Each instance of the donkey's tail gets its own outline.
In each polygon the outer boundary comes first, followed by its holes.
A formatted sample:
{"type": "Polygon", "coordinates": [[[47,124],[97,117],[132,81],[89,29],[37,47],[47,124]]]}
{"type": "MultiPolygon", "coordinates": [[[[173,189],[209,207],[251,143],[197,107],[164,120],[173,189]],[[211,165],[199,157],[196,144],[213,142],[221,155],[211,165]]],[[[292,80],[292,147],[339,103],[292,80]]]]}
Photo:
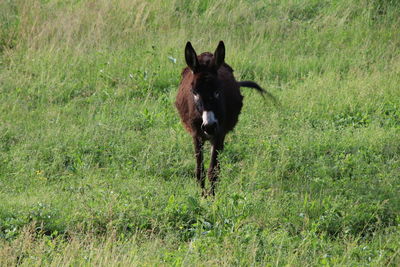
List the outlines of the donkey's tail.
{"type": "Polygon", "coordinates": [[[263,97],[266,95],[276,106],[280,106],[279,101],[270,93],[262,88],[256,83],[252,81],[242,81],[238,82],[238,84],[240,87],[244,87],[253,88],[260,92],[263,97]]]}

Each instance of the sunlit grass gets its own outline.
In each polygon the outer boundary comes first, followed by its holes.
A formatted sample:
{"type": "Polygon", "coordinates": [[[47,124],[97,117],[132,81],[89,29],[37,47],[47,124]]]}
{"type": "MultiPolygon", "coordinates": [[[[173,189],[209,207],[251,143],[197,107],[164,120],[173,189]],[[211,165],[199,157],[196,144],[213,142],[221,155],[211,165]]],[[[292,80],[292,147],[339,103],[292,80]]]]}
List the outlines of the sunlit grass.
{"type": "Polygon", "coordinates": [[[278,1],[185,1],[130,1],[126,0],[100,1],[0,1],[0,265],[208,265],[330,265],[399,266],[400,182],[400,101],[399,6],[396,1],[278,1]],[[234,68],[237,80],[252,79],[276,96],[282,105],[278,109],[250,89],[243,89],[244,107],[235,131],[227,136],[225,151],[221,155],[221,177],[215,199],[202,199],[194,177],[194,160],[191,138],[183,129],[173,105],[181,71],[184,66],[183,47],[189,39],[198,52],[213,51],[219,40],[224,40],[227,50],[226,61],[234,68]]]}

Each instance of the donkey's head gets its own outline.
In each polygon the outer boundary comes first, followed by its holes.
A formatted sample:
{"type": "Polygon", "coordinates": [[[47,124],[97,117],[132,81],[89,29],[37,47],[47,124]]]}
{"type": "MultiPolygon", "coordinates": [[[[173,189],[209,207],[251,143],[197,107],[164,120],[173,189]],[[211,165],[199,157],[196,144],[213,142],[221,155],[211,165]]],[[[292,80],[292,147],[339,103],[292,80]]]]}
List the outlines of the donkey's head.
{"type": "Polygon", "coordinates": [[[191,92],[193,96],[197,111],[202,115],[202,123],[201,128],[207,135],[212,136],[216,135],[220,129],[221,121],[224,116],[224,112],[222,103],[223,99],[219,78],[218,80],[218,70],[224,62],[225,54],[225,48],[224,44],[221,40],[218,46],[214,53],[215,54],[207,53],[203,53],[198,57],[190,42],[187,42],[185,50],[185,57],[188,67],[193,71],[193,79],[191,85],[191,92]]]}

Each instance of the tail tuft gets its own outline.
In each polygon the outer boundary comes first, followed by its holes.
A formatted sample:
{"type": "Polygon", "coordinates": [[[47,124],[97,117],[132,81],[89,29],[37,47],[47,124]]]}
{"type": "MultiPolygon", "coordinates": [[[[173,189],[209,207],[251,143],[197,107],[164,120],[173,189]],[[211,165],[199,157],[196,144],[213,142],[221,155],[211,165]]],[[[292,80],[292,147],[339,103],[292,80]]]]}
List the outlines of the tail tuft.
{"type": "Polygon", "coordinates": [[[238,86],[243,87],[253,88],[255,89],[261,93],[265,93],[267,92],[256,83],[252,81],[241,81],[237,83],[240,85],[238,86]]]}
{"type": "Polygon", "coordinates": [[[255,89],[259,92],[260,92],[263,97],[266,95],[274,104],[276,106],[280,106],[280,105],[277,99],[270,93],[262,88],[256,83],[252,81],[240,81],[238,83],[240,87],[246,87],[255,89]]]}

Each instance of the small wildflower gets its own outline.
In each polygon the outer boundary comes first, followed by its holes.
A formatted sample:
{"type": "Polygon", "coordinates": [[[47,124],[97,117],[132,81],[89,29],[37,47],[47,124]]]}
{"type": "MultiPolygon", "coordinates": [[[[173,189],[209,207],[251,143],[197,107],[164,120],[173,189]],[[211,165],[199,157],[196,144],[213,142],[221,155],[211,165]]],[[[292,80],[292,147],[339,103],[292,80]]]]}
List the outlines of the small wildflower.
{"type": "Polygon", "coordinates": [[[172,57],[173,56],[168,56],[168,59],[175,64],[176,64],[177,61],[176,58],[172,57]]]}

